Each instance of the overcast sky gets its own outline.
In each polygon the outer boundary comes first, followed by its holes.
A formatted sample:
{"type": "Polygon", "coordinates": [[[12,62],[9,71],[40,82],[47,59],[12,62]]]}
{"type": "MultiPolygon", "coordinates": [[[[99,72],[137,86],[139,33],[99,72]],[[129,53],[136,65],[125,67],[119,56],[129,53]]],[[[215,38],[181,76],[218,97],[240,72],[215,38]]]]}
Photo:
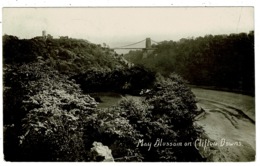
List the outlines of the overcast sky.
{"type": "Polygon", "coordinates": [[[181,38],[203,36],[207,34],[225,34],[247,32],[254,29],[254,11],[253,7],[178,7],[166,8],[3,8],[3,34],[14,35],[20,38],[31,38],[36,36],[40,36],[43,29],[55,37],[62,36],[68,36],[74,38],[82,38],[94,43],[106,43],[111,47],[119,46],[139,41],[148,37],[155,41],[170,40],[178,40],[181,38]]]}

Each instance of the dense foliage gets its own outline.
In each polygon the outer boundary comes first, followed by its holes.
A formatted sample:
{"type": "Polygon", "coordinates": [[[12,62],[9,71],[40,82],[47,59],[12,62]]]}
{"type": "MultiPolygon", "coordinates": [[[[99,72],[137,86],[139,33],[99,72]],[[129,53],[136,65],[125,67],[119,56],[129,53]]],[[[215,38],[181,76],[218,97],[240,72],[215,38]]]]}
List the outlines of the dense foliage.
{"type": "MultiPolygon", "coordinates": [[[[171,75],[167,78],[157,76],[148,70],[137,66],[129,68],[121,64],[120,60],[112,56],[113,66],[109,68],[107,65],[102,68],[96,64],[80,74],[73,68],[61,70],[55,65],[58,61],[67,62],[73,50],[83,45],[85,50],[86,41],[81,41],[62,42],[58,40],[52,40],[54,46],[47,46],[49,41],[43,41],[39,39],[20,40],[15,37],[5,36],[4,43],[4,93],[4,150],[5,160],[12,161],[92,161],[90,152],[93,142],[100,142],[110,148],[115,161],[197,161],[202,159],[192,143],[202,132],[200,128],[194,125],[194,118],[197,114],[195,102],[195,97],[179,76],[171,75]],[[143,90],[143,99],[124,99],[118,105],[108,108],[98,109],[96,101],[80,89],[80,86],[85,92],[100,91],[113,91],[123,93],[138,94],[143,90]],[[153,142],[158,138],[171,142],[191,142],[191,146],[183,147],[158,147],[150,149],[142,146],[137,147],[138,141],[143,140],[153,142]],[[29,46],[34,40],[33,48],[19,54],[14,51],[16,47],[20,52],[25,41],[29,46]],[[59,54],[50,65],[51,57],[57,54],[55,48],[60,49],[59,54]],[[49,47],[45,51],[44,46],[49,47]],[[38,47],[42,44],[42,48],[38,47]]],[[[94,56],[99,56],[99,52],[93,52],[94,56]]],[[[97,46],[89,49],[95,51],[97,46]]],[[[102,61],[104,57],[100,58],[99,65],[102,61]]]]}
{"type": "Polygon", "coordinates": [[[167,79],[157,80],[149,93],[144,94],[144,100],[139,100],[130,98],[123,100],[116,106],[99,110],[93,114],[94,116],[88,124],[86,128],[86,132],[90,132],[93,134],[88,135],[86,141],[88,141],[87,145],[91,145],[90,142],[99,141],[109,146],[116,161],[199,161],[203,159],[193,145],[194,141],[199,137],[202,132],[201,128],[197,126],[194,126],[194,117],[197,115],[195,102],[195,97],[187,87],[181,78],[176,75],[171,75],[171,77],[167,79]],[[158,138],[163,140],[165,142],[179,143],[192,142],[191,146],[171,147],[152,147],[149,151],[147,147],[137,145],[140,140],[155,143],[158,138]]]}
{"type": "Polygon", "coordinates": [[[83,133],[82,121],[81,116],[90,112],[95,108],[97,103],[90,96],[81,94],[79,87],[75,83],[68,81],[66,77],[61,75],[56,71],[52,71],[49,67],[36,63],[23,65],[13,71],[11,76],[6,75],[5,80],[13,81],[15,81],[19,86],[19,90],[23,91],[23,94],[14,92],[15,88],[6,82],[4,87],[11,86],[4,91],[4,98],[7,98],[4,102],[4,124],[7,128],[7,133],[13,130],[17,131],[11,135],[7,134],[5,136],[5,155],[7,160],[43,161],[68,160],[84,160],[84,150],[82,137],[83,133]],[[16,151],[13,150],[12,146],[16,146],[16,151]]]}
{"type": "Polygon", "coordinates": [[[203,86],[212,86],[216,88],[224,88],[228,90],[239,91],[254,95],[254,33],[253,31],[248,34],[244,33],[225,35],[214,35],[216,36],[208,35],[202,37],[183,39],[177,42],[171,41],[164,41],[155,46],[156,50],[152,52],[142,51],[130,51],[129,54],[125,55],[126,59],[136,64],[141,64],[165,75],[168,75],[173,72],[178,73],[192,84],[203,86]]]}
{"type": "Polygon", "coordinates": [[[74,75],[76,76],[71,77],[71,79],[75,79],[77,83],[81,85],[81,87],[84,91],[88,93],[91,92],[106,92],[106,91],[110,92],[112,91],[120,93],[125,93],[132,94],[136,95],[139,94],[142,89],[151,87],[152,86],[154,81],[155,81],[155,73],[152,72],[140,66],[132,66],[134,67],[126,68],[122,68],[113,70],[99,69],[92,69],[82,74],[74,75]]]}
{"type": "Polygon", "coordinates": [[[59,71],[66,74],[72,74],[84,72],[91,68],[102,68],[110,70],[117,68],[122,68],[127,65],[122,57],[117,54],[110,49],[106,48],[100,46],[89,42],[85,40],[75,39],[51,39],[43,40],[42,38],[24,39],[21,40],[14,36],[5,35],[3,38],[3,56],[4,64],[20,64],[39,61],[46,62],[48,66],[50,66],[59,71]]]}

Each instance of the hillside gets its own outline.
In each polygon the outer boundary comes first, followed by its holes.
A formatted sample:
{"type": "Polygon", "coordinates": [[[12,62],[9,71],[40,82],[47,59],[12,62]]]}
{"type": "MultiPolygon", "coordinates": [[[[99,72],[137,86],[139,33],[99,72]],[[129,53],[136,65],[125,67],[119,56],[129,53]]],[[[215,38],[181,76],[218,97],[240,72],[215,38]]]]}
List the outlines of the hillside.
{"type": "Polygon", "coordinates": [[[108,48],[105,48],[100,46],[81,39],[49,39],[45,40],[41,38],[25,39],[21,40],[14,36],[5,35],[3,38],[3,54],[4,64],[13,64],[15,63],[20,64],[39,61],[43,62],[52,67],[60,72],[68,74],[77,73],[83,73],[87,70],[91,68],[100,68],[114,70],[112,69],[126,67],[125,61],[117,54],[113,51],[108,48]]]}
{"type": "Polygon", "coordinates": [[[173,72],[175,72],[180,75],[190,83],[188,84],[207,87],[214,89],[220,89],[228,91],[233,91],[248,94],[254,96],[254,90],[254,30],[249,33],[245,33],[224,35],[207,35],[202,37],[183,39],[176,41],[165,41],[161,42],[157,45],[152,46],[156,49],[153,51],[148,50],[138,51],[131,51],[125,55],[125,58],[132,63],[142,65],[166,76],[173,72]]]}
{"type": "Polygon", "coordinates": [[[14,36],[4,35],[3,40],[3,84],[4,146],[5,161],[200,161],[204,160],[192,143],[203,133],[200,127],[194,125],[195,117],[198,113],[196,105],[195,96],[178,75],[172,74],[168,77],[164,77],[138,65],[129,66],[124,59],[116,54],[111,50],[84,40],[74,39],[49,39],[45,40],[41,38],[27,39],[20,39],[14,36]],[[103,108],[96,108],[100,101],[90,96],[91,92],[112,92],[122,95],[137,95],[141,100],[135,100],[130,97],[124,98],[114,106],[103,108]],[[155,143],[159,138],[168,144],[148,147],[145,142],[155,143]],[[190,142],[190,146],[184,147],[174,145],[190,142]]]}

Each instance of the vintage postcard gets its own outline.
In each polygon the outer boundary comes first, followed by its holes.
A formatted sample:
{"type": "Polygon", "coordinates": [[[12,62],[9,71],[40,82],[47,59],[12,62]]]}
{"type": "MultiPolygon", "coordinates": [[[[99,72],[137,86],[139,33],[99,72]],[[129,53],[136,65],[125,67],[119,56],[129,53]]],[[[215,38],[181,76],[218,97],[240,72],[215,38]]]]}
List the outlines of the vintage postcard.
{"type": "Polygon", "coordinates": [[[255,162],[256,148],[255,105],[255,65],[254,7],[237,7],[122,7],[34,8],[3,8],[3,34],[2,39],[3,57],[3,148],[5,161],[45,161],[128,162],[255,162]]]}

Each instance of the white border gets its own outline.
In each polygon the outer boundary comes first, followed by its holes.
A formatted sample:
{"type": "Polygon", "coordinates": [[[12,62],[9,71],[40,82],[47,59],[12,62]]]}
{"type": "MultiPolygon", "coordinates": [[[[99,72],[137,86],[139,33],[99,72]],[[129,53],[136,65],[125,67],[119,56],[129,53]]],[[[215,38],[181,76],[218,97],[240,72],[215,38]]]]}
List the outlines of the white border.
{"type": "MultiPolygon", "coordinates": [[[[2,34],[2,8],[5,7],[157,7],[166,7],[183,6],[181,7],[190,6],[254,6],[255,8],[255,57],[255,67],[256,65],[255,75],[256,83],[255,81],[256,89],[256,109],[256,119],[259,119],[258,108],[258,99],[259,89],[257,86],[259,83],[259,78],[257,77],[259,70],[258,64],[259,60],[258,56],[260,47],[259,42],[259,32],[257,28],[260,27],[259,24],[259,1],[255,0],[192,0],[84,0],[61,0],[63,1],[45,0],[40,1],[34,0],[1,0],[1,11],[0,15],[1,19],[0,22],[1,26],[0,29],[2,34]]],[[[2,116],[3,118],[2,103],[2,69],[0,72],[0,89],[1,93],[0,98],[1,103],[0,120],[1,124],[0,131],[0,165],[16,165],[20,164],[25,165],[46,164],[50,165],[55,164],[63,164],[67,165],[74,164],[86,164],[97,165],[101,163],[37,163],[19,163],[3,162],[3,127],[2,116]]],[[[210,164],[219,165],[258,165],[260,164],[259,149],[259,144],[260,143],[256,142],[257,147],[256,154],[256,162],[242,163],[244,162],[232,163],[189,163],[187,164],[200,165],[206,165],[210,164]]],[[[257,121],[256,126],[256,141],[259,137],[259,128],[257,121]]],[[[185,165],[188,163],[182,163],[176,162],[178,163],[162,163],[167,165],[170,164],[185,165]]],[[[149,164],[156,165],[161,163],[133,163],[138,165],[149,164]]],[[[117,164],[121,165],[122,163],[102,163],[105,164],[112,165],[117,164]]],[[[0,49],[1,55],[2,53],[2,45],[0,49]]],[[[2,38],[1,36],[0,41],[2,44],[2,38]]],[[[0,56],[0,60],[2,61],[2,56],[0,56]]],[[[0,68],[2,68],[2,63],[0,64],[0,68]]],[[[124,164],[134,164],[132,163],[124,163],[124,164]]]]}
{"type": "Polygon", "coordinates": [[[38,6],[45,7],[66,7],[99,6],[151,6],[254,6],[256,2],[257,1],[251,0],[195,0],[197,1],[191,0],[141,0],[143,1],[135,0],[86,0],[88,1],[80,0],[64,0],[60,1],[46,0],[41,1],[27,0],[5,0],[7,1],[2,1],[3,6],[16,7],[40,7],[38,6]]]}

